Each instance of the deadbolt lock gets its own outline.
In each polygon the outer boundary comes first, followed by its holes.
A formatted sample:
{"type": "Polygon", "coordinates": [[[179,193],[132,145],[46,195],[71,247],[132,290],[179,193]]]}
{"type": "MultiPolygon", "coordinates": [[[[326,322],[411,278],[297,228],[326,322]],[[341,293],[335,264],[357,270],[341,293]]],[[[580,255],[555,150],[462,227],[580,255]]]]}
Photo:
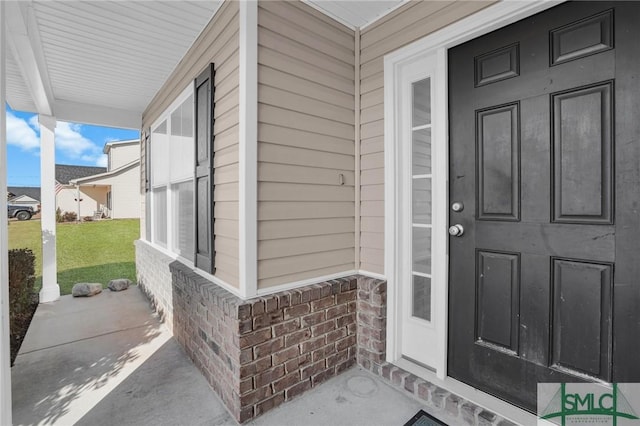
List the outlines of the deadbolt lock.
{"type": "Polygon", "coordinates": [[[463,211],[464,207],[464,206],[462,202],[455,202],[451,205],[451,209],[455,212],[459,212],[463,211]]]}

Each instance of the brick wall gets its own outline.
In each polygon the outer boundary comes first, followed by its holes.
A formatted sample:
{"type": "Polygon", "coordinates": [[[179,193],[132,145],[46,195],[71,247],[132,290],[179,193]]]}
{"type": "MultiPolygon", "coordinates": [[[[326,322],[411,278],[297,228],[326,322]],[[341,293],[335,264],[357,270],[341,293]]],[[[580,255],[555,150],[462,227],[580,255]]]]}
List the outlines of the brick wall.
{"type": "Polygon", "coordinates": [[[172,330],[173,324],[172,276],[168,265],[175,260],[141,240],[136,240],[135,243],[137,281],[140,287],[150,300],[154,308],[158,313],[169,329],[172,330]]]}
{"type": "Polygon", "coordinates": [[[356,364],[356,339],[357,279],[353,277],[330,281],[251,300],[243,301],[225,290],[211,283],[179,262],[174,262],[170,265],[173,281],[173,331],[176,338],[238,421],[243,422],[259,415],[295,397],[356,364]]]}
{"type": "Polygon", "coordinates": [[[169,265],[172,273],[173,307],[173,333],[175,338],[182,346],[214,390],[233,414],[238,411],[240,404],[238,392],[239,384],[240,356],[238,332],[239,328],[238,316],[239,306],[239,299],[227,291],[213,284],[205,278],[195,273],[180,262],[174,261],[169,265]]]}
{"type": "Polygon", "coordinates": [[[400,390],[409,393],[434,410],[442,410],[458,418],[460,424],[505,426],[511,423],[488,411],[402,369],[386,362],[387,286],[385,281],[362,276],[354,276],[312,285],[246,301],[242,300],[142,241],[136,241],[136,256],[138,282],[178,341],[238,422],[247,421],[299,395],[356,364],[381,377],[400,390]]]}

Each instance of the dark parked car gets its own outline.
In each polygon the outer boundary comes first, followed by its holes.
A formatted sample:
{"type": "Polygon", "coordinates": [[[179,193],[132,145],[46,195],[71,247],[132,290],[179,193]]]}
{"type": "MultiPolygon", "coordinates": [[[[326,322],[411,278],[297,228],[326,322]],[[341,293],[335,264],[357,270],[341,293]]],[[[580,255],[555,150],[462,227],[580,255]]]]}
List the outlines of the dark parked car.
{"type": "Polygon", "coordinates": [[[19,220],[30,220],[34,213],[35,213],[32,207],[24,206],[12,205],[8,205],[8,218],[15,218],[19,220]]]}

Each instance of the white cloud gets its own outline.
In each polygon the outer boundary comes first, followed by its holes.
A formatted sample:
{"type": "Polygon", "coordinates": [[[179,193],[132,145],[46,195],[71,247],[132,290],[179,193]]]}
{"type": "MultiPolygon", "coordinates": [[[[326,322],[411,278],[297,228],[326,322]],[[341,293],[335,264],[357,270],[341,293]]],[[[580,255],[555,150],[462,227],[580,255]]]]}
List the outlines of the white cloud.
{"type": "Polygon", "coordinates": [[[38,117],[37,115],[33,115],[29,120],[29,125],[34,128],[38,133],[39,131],[39,122],[38,117]]]}
{"type": "Polygon", "coordinates": [[[107,167],[108,163],[108,159],[107,155],[103,154],[96,160],[96,166],[101,167],[107,167]]]}
{"type": "MultiPolygon", "coordinates": [[[[56,149],[60,151],[63,155],[71,160],[79,160],[97,165],[103,167],[107,165],[107,157],[102,153],[102,148],[89,139],[82,135],[82,126],[78,124],[58,121],[55,132],[55,141],[56,149]]],[[[26,151],[34,151],[38,155],[40,146],[39,133],[39,126],[37,114],[27,119],[20,118],[8,111],[6,115],[7,127],[7,143],[21,148],[26,151]]]]}
{"type": "Polygon", "coordinates": [[[38,134],[36,132],[25,120],[17,117],[8,111],[6,114],[6,127],[7,143],[21,148],[26,151],[35,150],[39,149],[40,145],[38,134]]]}
{"type": "Polygon", "coordinates": [[[90,140],[81,134],[82,125],[65,122],[57,122],[55,134],[55,140],[56,148],[63,152],[66,156],[72,159],[79,159],[83,161],[94,163],[98,165],[106,161],[103,157],[102,149],[90,140]]]}

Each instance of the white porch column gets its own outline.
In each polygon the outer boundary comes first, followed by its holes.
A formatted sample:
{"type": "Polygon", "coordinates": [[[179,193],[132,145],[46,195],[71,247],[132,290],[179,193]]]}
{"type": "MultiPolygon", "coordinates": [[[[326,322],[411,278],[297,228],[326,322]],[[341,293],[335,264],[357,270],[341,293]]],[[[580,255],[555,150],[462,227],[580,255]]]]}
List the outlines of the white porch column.
{"type": "MultiPolygon", "coordinates": [[[[7,211],[3,206],[0,210],[0,425],[12,425],[12,417],[11,378],[10,359],[9,314],[8,258],[8,240],[7,211]]],[[[6,80],[5,76],[6,60],[5,3],[0,1],[0,198],[6,205],[7,189],[7,167],[6,156],[7,152],[6,135],[6,109],[5,105],[6,95],[6,80]]]]}
{"type": "Polygon", "coordinates": [[[56,121],[55,117],[39,114],[41,149],[41,218],[42,240],[42,289],[39,296],[40,304],[58,300],[60,296],[60,290],[57,280],[56,249],[56,226],[55,179],[55,133],[56,121]]]}

